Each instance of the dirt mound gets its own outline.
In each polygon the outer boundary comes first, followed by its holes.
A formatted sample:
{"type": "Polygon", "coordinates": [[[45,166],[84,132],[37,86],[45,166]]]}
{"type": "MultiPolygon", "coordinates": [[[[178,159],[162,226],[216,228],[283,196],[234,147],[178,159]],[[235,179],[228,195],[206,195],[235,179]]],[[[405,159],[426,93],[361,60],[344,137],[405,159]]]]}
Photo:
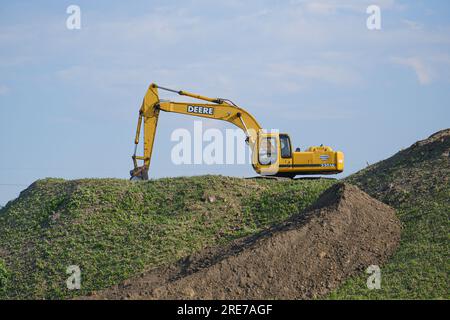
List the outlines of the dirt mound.
{"type": "Polygon", "coordinates": [[[432,198],[449,184],[450,170],[450,129],[446,129],[435,133],[428,138],[417,142],[387,159],[372,165],[348,177],[346,181],[356,185],[373,197],[396,208],[427,197],[432,198]]]}
{"type": "Polygon", "coordinates": [[[223,248],[209,249],[199,254],[190,256],[169,267],[156,269],[129,280],[122,284],[94,294],[86,298],[97,299],[249,299],[287,299],[310,298],[321,296],[336,288],[344,279],[372,265],[382,264],[395,250],[399,242],[401,226],[392,208],[372,198],[354,186],[340,182],[324,192],[313,206],[283,223],[253,236],[240,239],[223,248]]]}
{"type": "Polygon", "coordinates": [[[431,135],[429,138],[416,142],[417,145],[425,145],[430,143],[439,142],[444,142],[444,139],[449,139],[450,137],[450,129],[446,129],[439,131],[431,135]]]}

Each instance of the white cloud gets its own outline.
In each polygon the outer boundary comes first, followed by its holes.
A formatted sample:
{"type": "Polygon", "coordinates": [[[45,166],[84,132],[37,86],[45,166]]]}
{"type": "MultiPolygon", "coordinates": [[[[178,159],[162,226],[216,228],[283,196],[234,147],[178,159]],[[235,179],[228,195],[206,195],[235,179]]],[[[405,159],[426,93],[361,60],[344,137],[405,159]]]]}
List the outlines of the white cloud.
{"type": "Polygon", "coordinates": [[[314,1],[315,2],[310,2],[305,4],[307,11],[311,13],[320,14],[329,14],[334,13],[336,12],[338,8],[336,4],[320,2],[314,1]]]}
{"type": "Polygon", "coordinates": [[[417,77],[420,84],[423,85],[427,85],[431,83],[432,81],[432,72],[429,67],[425,65],[423,61],[420,58],[416,57],[411,57],[409,58],[394,58],[391,60],[395,63],[406,66],[412,69],[415,73],[417,77]]]}
{"type": "Polygon", "coordinates": [[[316,0],[312,1],[306,0],[298,0],[291,2],[299,5],[304,8],[307,13],[313,14],[324,15],[335,14],[339,12],[348,12],[365,13],[365,9],[370,5],[377,5],[384,9],[401,9],[405,7],[399,4],[394,0],[316,0]]]}
{"type": "MultiPolygon", "coordinates": [[[[271,64],[268,69],[268,75],[275,78],[291,79],[299,85],[308,83],[310,80],[328,83],[334,85],[352,85],[358,83],[360,80],[360,75],[348,66],[346,67],[322,63],[314,64],[276,63],[278,64],[271,64]]],[[[293,87],[293,83],[291,81],[289,86],[293,87]]]]}
{"type": "Polygon", "coordinates": [[[340,120],[353,118],[356,114],[349,110],[345,110],[342,108],[338,108],[319,106],[303,106],[294,109],[290,108],[288,112],[283,112],[280,116],[284,119],[288,120],[293,119],[300,119],[303,121],[334,120],[340,120]]]}
{"type": "Polygon", "coordinates": [[[402,22],[409,28],[413,30],[419,30],[423,29],[423,25],[422,24],[415,21],[410,20],[406,19],[403,19],[402,22]]]}
{"type": "Polygon", "coordinates": [[[443,65],[444,66],[450,66],[450,56],[449,54],[441,53],[434,56],[430,57],[430,59],[437,63],[439,63],[443,65]]]}
{"type": "Polygon", "coordinates": [[[0,85],[0,96],[2,96],[6,95],[11,91],[9,87],[5,85],[0,85]]]}
{"type": "MultiPolygon", "coordinates": [[[[317,82],[340,86],[358,85],[364,77],[392,56],[401,56],[413,48],[423,48],[419,55],[432,54],[436,47],[449,39],[445,32],[431,32],[426,28],[412,33],[413,22],[399,20],[384,33],[368,33],[365,24],[367,5],[374,3],[389,10],[398,8],[398,2],[390,0],[316,0],[312,1],[295,1],[289,6],[273,5],[269,3],[258,5],[258,1],[222,3],[219,9],[204,2],[209,14],[203,14],[197,10],[200,1],[188,2],[180,6],[158,8],[154,7],[133,17],[108,19],[102,14],[91,13],[91,19],[82,33],[68,33],[66,29],[49,28],[57,24],[53,21],[45,32],[48,36],[27,38],[27,46],[36,50],[16,50],[14,57],[33,54],[34,64],[49,65],[58,59],[59,70],[53,70],[59,80],[102,89],[110,87],[115,91],[128,91],[130,86],[145,86],[152,80],[171,86],[230,96],[245,94],[244,88],[254,89],[275,78],[289,92],[312,88],[317,82]],[[77,54],[77,50],[90,52],[88,60],[81,54],[77,54]],[[316,14],[336,14],[331,17],[317,17],[316,14]]],[[[409,61],[407,65],[414,66],[422,84],[431,81],[431,74],[423,64],[409,61]]],[[[30,33],[23,29],[18,32],[11,29],[15,36],[6,38],[23,39],[21,33],[30,33]]],[[[0,69],[5,60],[12,64],[13,56],[0,60],[0,69]]],[[[14,43],[7,43],[0,46],[15,48],[14,43]]],[[[442,74],[436,62],[432,68],[442,74]]]]}

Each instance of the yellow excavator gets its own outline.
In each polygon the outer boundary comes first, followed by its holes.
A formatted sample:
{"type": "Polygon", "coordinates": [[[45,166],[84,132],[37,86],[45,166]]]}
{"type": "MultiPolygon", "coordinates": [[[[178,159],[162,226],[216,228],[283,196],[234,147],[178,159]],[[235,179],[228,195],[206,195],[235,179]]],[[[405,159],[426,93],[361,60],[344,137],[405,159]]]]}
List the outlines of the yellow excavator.
{"type": "Polygon", "coordinates": [[[334,150],[330,147],[321,145],[310,147],[305,151],[298,150],[293,151],[289,134],[274,132],[266,132],[252,115],[229,100],[220,98],[211,98],[192,93],[165,88],[151,83],[146,93],[139,114],[135,140],[135,147],[133,157],[134,169],[130,171],[131,180],[148,180],[148,175],[158,120],[160,111],[171,112],[187,115],[220,120],[230,122],[243,130],[246,136],[246,141],[251,150],[252,166],[257,173],[264,176],[287,177],[293,178],[297,175],[326,174],[336,174],[344,171],[344,156],[342,152],[334,150]],[[209,103],[175,102],[159,99],[158,89],[208,102],[209,103]],[[143,147],[143,156],[137,156],[136,153],[141,131],[142,123],[144,128],[143,147]],[[137,162],[142,161],[142,166],[137,162]]]}

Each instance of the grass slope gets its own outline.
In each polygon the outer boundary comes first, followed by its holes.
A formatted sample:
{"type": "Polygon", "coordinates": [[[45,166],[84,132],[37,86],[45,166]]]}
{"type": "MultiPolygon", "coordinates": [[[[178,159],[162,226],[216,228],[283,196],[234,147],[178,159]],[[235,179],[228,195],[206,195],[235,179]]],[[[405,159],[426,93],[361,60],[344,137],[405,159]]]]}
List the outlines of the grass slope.
{"type": "MultiPolygon", "coordinates": [[[[300,211],[311,203],[334,182],[330,180],[297,180],[293,181],[247,180],[217,176],[203,176],[187,178],[162,179],[139,183],[115,179],[92,179],[68,181],[57,179],[39,180],[21,193],[20,197],[0,210],[0,299],[23,298],[68,298],[111,286],[145,270],[172,262],[209,245],[221,245],[239,237],[255,233],[300,211]],[[79,265],[82,271],[82,290],[69,292],[66,287],[66,268],[70,265],[79,265]]],[[[449,263],[450,163],[450,130],[445,130],[351,176],[347,179],[374,197],[396,208],[404,227],[400,247],[389,263],[382,267],[382,282],[380,290],[367,290],[366,274],[347,280],[342,287],[327,298],[340,299],[406,299],[450,299],[448,277],[450,267],[449,263]]]]}
{"type": "Polygon", "coordinates": [[[314,180],[278,181],[259,179],[248,180],[216,176],[203,176],[186,178],[162,179],[139,183],[115,179],[94,179],[67,181],[59,179],[48,179],[37,181],[0,211],[0,298],[51,299],[68,298],[111,286],[145,270],[171,262],[210,245],[220,245],[239,237],[257,232],[298,212],[314,201],[334,181],[328,180],[314,180]],[[80,291],[69,291],[66,287],[66,268],[70,265],[77,265],[81,268],[82,286],[80,291]]]}
{"type": "Polygon", "coordinates": [[[398,153],[392,157],[369,167],[351,176],[346,180],[355,184],[374,197],[396,208],[403,227],[401,244],[398,250],[389,263],[381,268],[382,281],[380,290],[368,290],[366,284],[367,274],[349,280],[338,290],[332,294],[329,298],[344,299],[450,299],[449,289],[450,251],[449,241],[450,187],[449,181],[450,175],[450,129],[436,133],[428,139],[416,143],[409,148],[398,153]]]}

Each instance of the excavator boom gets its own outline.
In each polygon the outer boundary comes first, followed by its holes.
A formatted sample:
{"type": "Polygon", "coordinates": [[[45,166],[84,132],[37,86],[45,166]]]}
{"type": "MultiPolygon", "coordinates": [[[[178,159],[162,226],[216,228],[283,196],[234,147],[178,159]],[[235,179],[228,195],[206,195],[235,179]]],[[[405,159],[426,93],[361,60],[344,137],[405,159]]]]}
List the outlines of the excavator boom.
{"type": "Polygon", "coordinates": [[[292,151],[288,134],[266,133],[252,115],[229,100],[225,99],[208,97],[183,91],[178,91],[151,84],[148,89],[140,108],[135,140],[135,150],[132,157],[134,168],[130,173],[132,179],[140,179],[147,180],[160,111],[171,112],[187,115],[226,121],[233,124],[243,130],[246,136],[246,141],[252,151],[252,164],[256,172],[265,175],[288,176],[292,177],[298,174],[329,174],[343,172],[343,152],[335,152],[329,147],[311,147],[306,152],[292,151]],[[203,103],[160,101],[157,89],[168,91],[208,102],[203,103]],[[142,124],[144,128],[144,151],[143,156],[136,156],[142,124]],[[138,161],[143,161],[143,165],[139,166],[138,161]]]}

